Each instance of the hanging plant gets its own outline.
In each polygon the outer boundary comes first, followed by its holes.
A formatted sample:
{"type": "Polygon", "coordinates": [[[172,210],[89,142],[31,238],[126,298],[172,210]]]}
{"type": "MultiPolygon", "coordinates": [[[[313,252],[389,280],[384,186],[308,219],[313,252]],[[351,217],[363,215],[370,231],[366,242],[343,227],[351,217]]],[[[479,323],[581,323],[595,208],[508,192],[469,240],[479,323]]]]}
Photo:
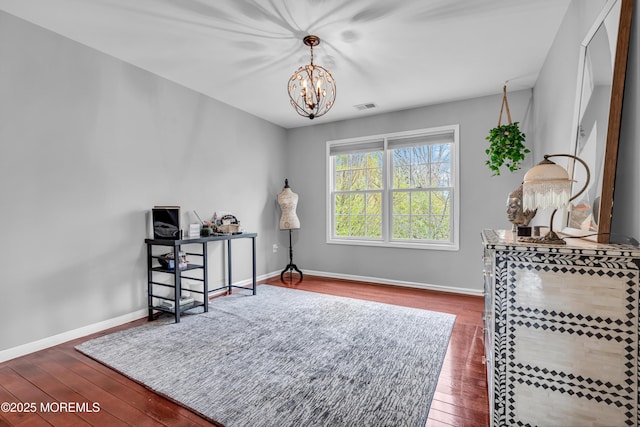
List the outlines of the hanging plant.
{"type": "Polygon", "coordinates": [[[524,159],[526,154],[531,151],[524,146],[525,134],[520,131],[519,126],[519,122],[512,122],[506,94],[506,83],[503,89],[503,100],[499,117],[498,126],[490,130],[489,134],[486,138],[490,143],[490,147],[484,151],[488,158],[485,163],[493,173],[493,175],[500,175],[500,168],[506,166],[512,173],[520,168],[520,164],[524,159]],[[506,109],[509,123],[504,125],[501,124],[503,110],[506,105],[506,109]]]}
{"type": "Polygon", "coordinates": [[[525,134],[520,131],[518,121],[510,124],[500,125],[495,128],[491,129],[489,135],[485,138],[491,142],[489,149],[484,150],[488,157],[488,159],[485,163],[495,175],[500,175],[500,167],[505,166],[512,172],[520,169],[520,162],[524,160],[526,154],[530,152],[523,143],[525,140],[525,134]]]}

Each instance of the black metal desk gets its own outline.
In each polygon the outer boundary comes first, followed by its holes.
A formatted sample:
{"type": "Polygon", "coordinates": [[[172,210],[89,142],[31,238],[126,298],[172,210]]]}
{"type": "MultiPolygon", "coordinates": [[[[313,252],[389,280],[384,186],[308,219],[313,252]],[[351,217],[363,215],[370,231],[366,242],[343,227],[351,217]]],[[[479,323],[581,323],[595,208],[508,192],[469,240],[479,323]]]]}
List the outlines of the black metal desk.
{"type": "Polygon", "coordinates": [[[251,290],[256,295],[256,241],[257,233],[243,233],[231,235],[219,235],[175,240],[161,239],[145,239],[147,250],[148,298],[149,320],[152,320],[154,311],[168,312],[174,314],[176,323],[180,321],[180,314],[185,311],[198,306],[204,306],[204,312],[208,311],[208,298],[210,293],[223,289],[231,292],[233,288],[251,290]],[[232,274],[232,249],[231,240],[251,238],[252,242],[252,288],[233,285],[232,274]],[[227,241],[227,257],[228,283],[220,288],[208,289],[208,261],[207,244],[214,241],[227,241]],[[181,306],[180,301],[182,290],[182,279],[187,279],[202,282],[202,291],[189,289],[189,292],[203,295],[203,302],[196,301],[181,306]],[[174,268],[170,268],[154,265],[154,259],[158,259],[160,255],[153,255],[152,246],[173,247],[174,268]],[[182,246],[198,244],[202,247],[201,252],[185,252],[186,255],[201,257],[201,264],[189,263],[185,269],[178,268],[178,261],[182,246]],[[169,297],[156,295],[154,291],[154,286],[161,286],[174,288],[173,303],[173,309],[153,304],[153,298],[159,298],[170,301],[169,297]],[[154,272],[174,274],[174,281],[173,285],[165,283],[154,281],[154,272]],[[183,276],[184,273],[195,270],[202,270],[202,277],[183,276]]]}

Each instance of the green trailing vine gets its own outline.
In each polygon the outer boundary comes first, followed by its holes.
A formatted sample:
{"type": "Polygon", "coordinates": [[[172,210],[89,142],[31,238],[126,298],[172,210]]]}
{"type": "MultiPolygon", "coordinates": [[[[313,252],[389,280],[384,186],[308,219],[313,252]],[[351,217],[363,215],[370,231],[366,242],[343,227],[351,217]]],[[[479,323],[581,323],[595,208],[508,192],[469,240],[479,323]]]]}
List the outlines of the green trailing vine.
{"type": "Polygon", "coordinates": [[[525,155],[531,151],[524,146],[525,134],[520,131],[518,121],[510,124],[500,125],[490,130],[489,134],[486,138],[490,143],[490,147],[484,151],[488,157],[485,163],[493,173],[494,175],[500,175],[500,168],[505,165],[512,173],[520,168],[520,163],[525,159],[525,155]]]}
{"type": "Polygon", "coordinates": [[[519,126],[519,122],[512,122],[507,97],[506,82],[503,89],[503,98],[497,127],[491,129],[489,134],[485,139],[491,142],[489,148],[484,151],[488,158],[485,163],[493,173],[494,176],[500,175],[500,168],[506,166],[512,173],[520,168],[520,164],[524,159],[526,154],[531,151],[524,146],[525,134],[520,131],[519,126]],[[503,110],[505,105],[509,124],[501,125],[503,110]]]}

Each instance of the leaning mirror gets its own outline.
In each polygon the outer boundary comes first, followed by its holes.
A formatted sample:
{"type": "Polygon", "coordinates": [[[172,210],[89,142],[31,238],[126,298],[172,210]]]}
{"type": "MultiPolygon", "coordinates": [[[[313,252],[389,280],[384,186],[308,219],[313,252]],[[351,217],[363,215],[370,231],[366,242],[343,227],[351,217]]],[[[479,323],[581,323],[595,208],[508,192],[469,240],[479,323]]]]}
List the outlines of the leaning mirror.
{"type": "MultiPolygon", "coordinates": [[[[633,0],[608,0],[580,47],[580,59],[578,71],[578,82],[573,132],[572,152],[588,164],[592,174],[589,186],[581,197],[573,201],[567,212],[564,233],[573,235],[582,236],[601,243],[609,242],[620,123],[633,0]]],[[[585,182],[585,171],[571,162],[569,168],[574,184],[573,192],[585,182]]]]}

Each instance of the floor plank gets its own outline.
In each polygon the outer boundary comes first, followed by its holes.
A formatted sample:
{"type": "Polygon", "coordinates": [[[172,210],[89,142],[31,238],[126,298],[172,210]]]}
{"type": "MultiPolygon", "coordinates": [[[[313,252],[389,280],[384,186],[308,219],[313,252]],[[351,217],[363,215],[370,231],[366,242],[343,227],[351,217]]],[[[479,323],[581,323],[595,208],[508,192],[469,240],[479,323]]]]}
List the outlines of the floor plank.
{"type": "MultiPolygon", "coordinates": [[[[100,412],[0,412],[0,426],[102,426],[106,425],[157,426],[213,426],[217,425],[76,351],[74,346],[88,339],[144,324],[147,320],[142,319],[15,359],[0,364],[0,402],[32,403],[62,402],[99,403],[100,412]]],[[[456,321],[430,411],[427,427],[460,426],[488,426],[488,408],[485,369],[482,363],[483,345],[482,321],[483,299],[479,297],[418,289],[309,276],[300,282],[296,276],[290,279],[286,273],[284,282],[278,276],[263,282],[273,285],[449,313],[456,315],[456,321]]]]}

